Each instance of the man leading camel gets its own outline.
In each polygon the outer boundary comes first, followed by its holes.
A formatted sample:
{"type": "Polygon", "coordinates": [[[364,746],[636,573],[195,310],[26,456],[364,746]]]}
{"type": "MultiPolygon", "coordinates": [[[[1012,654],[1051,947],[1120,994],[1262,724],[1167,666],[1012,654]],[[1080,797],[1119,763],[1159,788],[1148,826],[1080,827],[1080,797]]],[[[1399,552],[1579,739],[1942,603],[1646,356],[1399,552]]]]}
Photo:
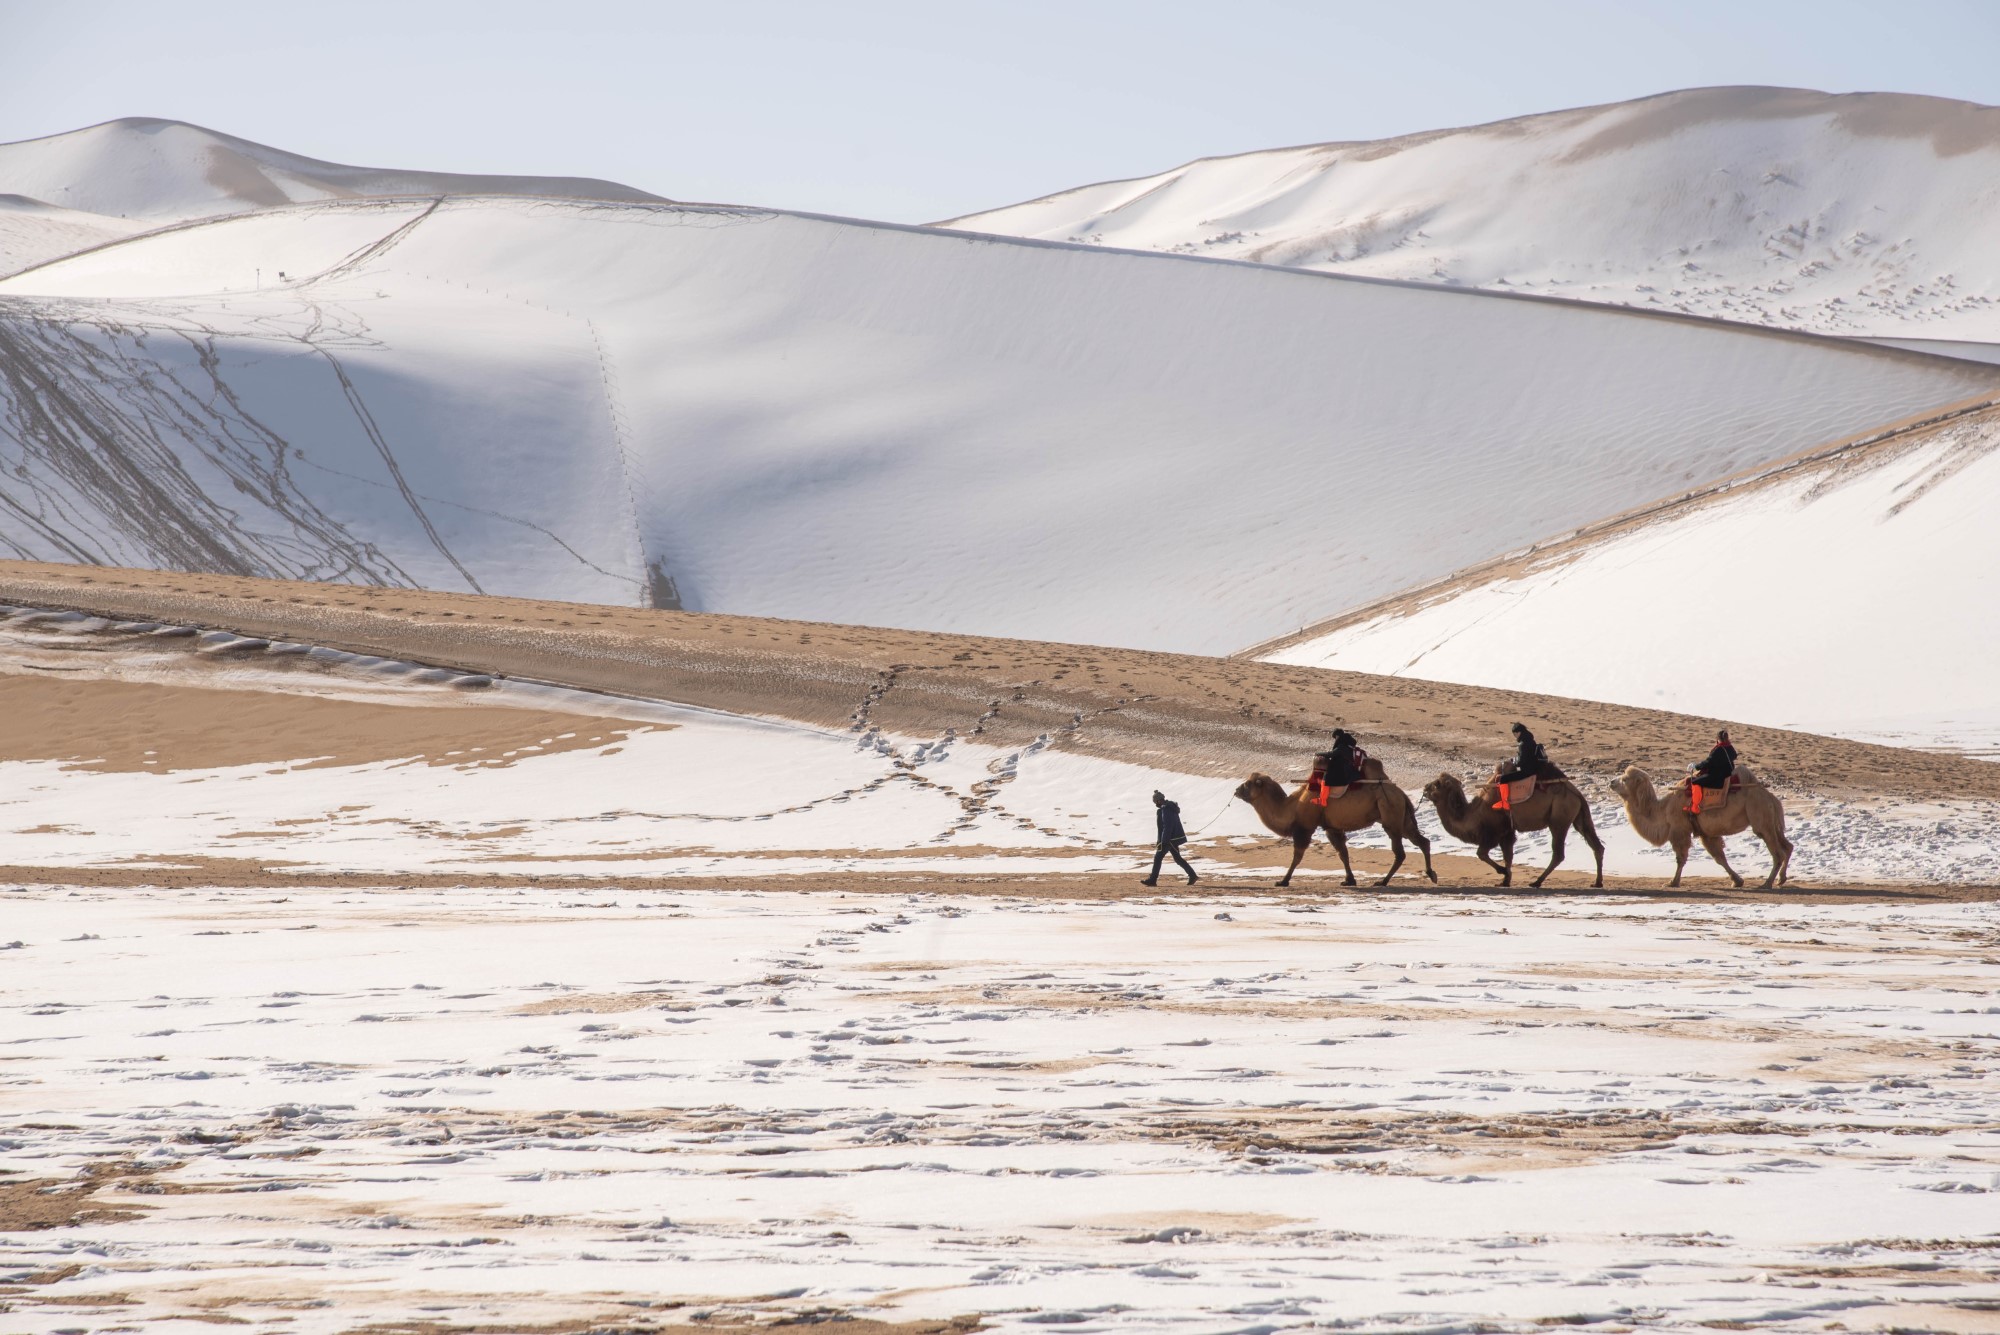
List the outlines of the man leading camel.
{"type": "Polygon", "coordinates": [[[1141,882],[1147,886],[1156,886],[1164,860],[1169,854],[1185,874],[1189,885],[1196,884],[1199,878],[1179,849],[1188,840],[1181,819],[1178,804],[1167,799],[1162,792],[1155,790],[1151,796],[1156,808],[1157,845],[1151,874],[1141,882]]]}

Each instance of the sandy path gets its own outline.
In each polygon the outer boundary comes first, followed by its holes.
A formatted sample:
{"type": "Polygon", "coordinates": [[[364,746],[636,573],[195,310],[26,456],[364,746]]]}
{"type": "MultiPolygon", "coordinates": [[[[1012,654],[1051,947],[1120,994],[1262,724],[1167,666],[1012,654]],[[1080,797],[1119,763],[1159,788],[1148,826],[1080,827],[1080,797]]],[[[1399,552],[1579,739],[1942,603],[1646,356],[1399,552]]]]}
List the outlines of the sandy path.
{"type": "Polygon", "coordinates": [[[1825,882],[1773,891],[1733,890],[1715,874],[1698,874],[1677,890],[1661,878],[1607,876],[1605,889],[1591,890],[1587,873],[1559,870],[1544,888],[1496,888],[1492,876],[1469,857],[1447,854],[1435,858],[1442,884],[1435,887],[1405,879],[1384,890],[1368,884],[1388,866],[1388,853],[1366,848],[1353,854],[1361,887],[1343,888],[1331,853],[1317,849],[1285,891],[1272,888],[1289,852],[1274,846],[1263,848],[1199,847],[1189,850],[1205,876],[1196,887],[1167,876],[1157,888],[1139,883],[1148,855],[1133,851],[1133,871],[1011,872],[1000,850],[956,849],[969,863],[967,871],[815,870],[808,876],[728,875],[654,871],[532,874],[402,871],[393,873],[333,872],[275,861],[175,856],[144,865],[92,866],[0,865],[0,884],[135,890],[207,887],[298,891],[412,888],[597,892],[612,884],[624,891],[718,892],[767,890],[780,883],[789,892],[831,896],[910,893],[1065,902],[1131,901],[1140,905],[1209,900],[1344,907],[1419,897],[1532,903],[1551,899],[1836,907],[1869,904],[1915,907],[1940,904],[2000,902],[2000,885],[1895,885],[1825,882]]]}
{"type": "MultiPolygon", "coordinates": [[[[1439,767],[1483,768],[1505,748],[1507,724],[1526,719],[1573,773],[1603,775],[1635,762],[1658,773],[1675,771],[1702,746],[1714,720],[1522,693],[1236,660],[750,618],[228,577],[0,561],[0,598],[115,617],[173,621],[812,724],[922,736],[953,730],[998,745],[1020,745],[1046,733],[1059,748],[1215,778],[1248,770],[1294,773],[1337,721],[1353,728],[1406,786],[1439,767]]],[[[1802,793],[1875,793],[1894,798],[2000,797],[2000,765],[1777,730],[1735,728],[1744,757],[1771,781],[1802,793]]]]}

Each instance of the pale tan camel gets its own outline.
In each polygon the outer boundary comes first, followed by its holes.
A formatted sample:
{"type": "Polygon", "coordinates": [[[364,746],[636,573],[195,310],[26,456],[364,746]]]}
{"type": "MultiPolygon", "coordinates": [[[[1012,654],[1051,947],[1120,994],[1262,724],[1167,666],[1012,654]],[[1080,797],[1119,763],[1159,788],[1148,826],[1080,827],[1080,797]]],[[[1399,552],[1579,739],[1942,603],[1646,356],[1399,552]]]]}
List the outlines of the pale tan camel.
{"type": "Polygon", "coordinates": [[[1657,793],[1649,775],[1633,766],[1609,785],[1622,801],[1633,828],[1652,846],[1673,845],[1677,868],[1670,886],[1679,887],[1693,837],[1697,838],[1738,889],[1745,883],[1724,857],[1723,838],[1749,830],[1765,844],[1774,861],[1762,889],[1788,882],[1788,866],[1795,845],[1785,836],[1785,816],[1780,800],[1741,766],[1736,767],[1743,786],[1724,796],[1722,789],[1707,797],[1699,818],[1686,813],[1685,786],[1670,787],[1665,794],[1657,793]]]}
{"type": "Polygon", "coordinates": [[[1414,804],[1403,790],[1387,780],[1379,760],[1366,761],[1361,779],[1325,805],[1306,801],[1304,787],[1290,794],[1275,780],[1261,773],[1254,774],[1237,788],[1234,796],[1250,804],[1268,829],[1293,841],[1293,857],[1279,888],[1287,887],[1316,831],[1324,830],[1343,863],[1345,886],[1356,886],[1345,834],[1380,824],[1388,835],[1394,857],[1391,868],[1376,885],[1386,886],[1405,860],[1404,839],[1416,845],[1423,855],[1426,876],[1435,884],[1438,878],[1431,864],[1431,843],[1418,826],[1414,804]]]}
{"type": "Polygon", "coordinates": [[[1490,784],[1469,801],[1459,778],[1443,772],[1423,789],[1423,796],[1433,804],[1446,831],[1460,840],[1475,845],[1477,856],[1500,873],[1502,886],[1511,886],[1516,833],[1549,830],[1553,860],[1531,884],[1538,889],[1564,860],[1566,839],[1573,827],[1595,854],[1596,876],[1592,887],[1602,889],[1604,846],[1595,831],[1590,809],[1579,790],[1567,780],[1539,780],[1534,794],[1525,801],[1515,801],[1510,812],[1497,807],[1497,790],[1490,784]],[[1489,851],[1498,846],[1503,852],[1505,864],[1494,862],[1489,851]]]}

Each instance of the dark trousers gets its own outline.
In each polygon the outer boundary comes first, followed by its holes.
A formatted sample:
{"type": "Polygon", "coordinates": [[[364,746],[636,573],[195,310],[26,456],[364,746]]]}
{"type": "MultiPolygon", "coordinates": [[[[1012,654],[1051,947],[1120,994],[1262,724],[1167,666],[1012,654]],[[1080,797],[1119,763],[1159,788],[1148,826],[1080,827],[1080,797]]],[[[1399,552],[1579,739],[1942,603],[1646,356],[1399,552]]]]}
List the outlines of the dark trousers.
{"type": "Polygon", "coordinates": [[[1177,844],[1160,843],[1156,848],[1156,853],[1149,880],[1157,880],[1165,860],[1169,855],[1192,882],[1196,877],[1196,873],[1183,856],[1177,844]]]}

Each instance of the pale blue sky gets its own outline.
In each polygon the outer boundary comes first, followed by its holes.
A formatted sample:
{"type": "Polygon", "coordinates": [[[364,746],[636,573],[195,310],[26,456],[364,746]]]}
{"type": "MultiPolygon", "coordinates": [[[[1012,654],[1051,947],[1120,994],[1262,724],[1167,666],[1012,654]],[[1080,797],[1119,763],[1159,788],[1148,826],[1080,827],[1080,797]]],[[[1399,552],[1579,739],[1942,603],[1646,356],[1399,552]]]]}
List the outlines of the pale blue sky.
{"type": "Polygon", "coordinates": [[[673,198],[752,203],[905,221],[928,221],[1100,179],[1150,173],[1196,156],[1331,139],[1371,138],[1702,85],[1745,83],[1913,92],[2000,104],[2000,4],[1981,0],[1788,1],[1429,0],[1419,5],[1248,0],[1043,0],[975,5],[937,0],[518,3],[514,0],[287,3],[282,0],[0,0],[0,141],[40,136],[127,114],[178,118],[315,157],[382,167],[602,176],[673,198]]]}

